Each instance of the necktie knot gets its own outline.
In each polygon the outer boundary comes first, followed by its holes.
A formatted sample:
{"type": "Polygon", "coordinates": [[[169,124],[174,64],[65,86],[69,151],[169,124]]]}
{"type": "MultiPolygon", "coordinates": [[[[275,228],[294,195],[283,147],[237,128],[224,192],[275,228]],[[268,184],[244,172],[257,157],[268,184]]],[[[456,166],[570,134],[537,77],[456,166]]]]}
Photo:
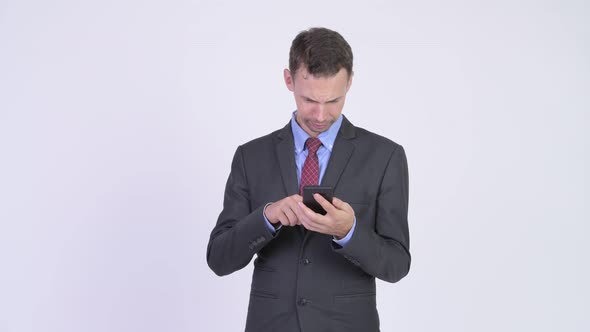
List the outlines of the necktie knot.
{"type": "Polygon", "coordinates": [[[308,155],[314,155],[318,152],[317,151],[322,144],[320,140],[319,139],[314,137],[311,137],[306,140],[305,144],[308,150],[308,155]]]}

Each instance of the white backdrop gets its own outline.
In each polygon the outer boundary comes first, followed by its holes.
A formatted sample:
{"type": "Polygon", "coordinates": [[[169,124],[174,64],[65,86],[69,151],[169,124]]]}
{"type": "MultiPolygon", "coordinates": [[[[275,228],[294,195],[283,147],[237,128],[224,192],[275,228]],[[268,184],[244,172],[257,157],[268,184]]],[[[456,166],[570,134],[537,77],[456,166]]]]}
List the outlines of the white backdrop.
{"type": "Polygon", "coordinates": [[[0,0],[0,332],[243,331],[252,266],[221,279],[208,269],[205,258],[207,239],[221,208],[224,186],[236,146],[285,125],[295,105],[282,80],[282,69],[287,65],[290,42],[299,31],[314,26],[325,26],[341,32],[355,52],[355,77],[344,112],[353,123],[393,139],[406,147],[410,170],[410,219],[412,266],[409,276],[397,284],[378,283],[378,301],[383,331],[588,331],[590,327],[589,211],[590,7],[586,1],[305,1],[286,3],[275,1],[70,1],[0,0]]]}

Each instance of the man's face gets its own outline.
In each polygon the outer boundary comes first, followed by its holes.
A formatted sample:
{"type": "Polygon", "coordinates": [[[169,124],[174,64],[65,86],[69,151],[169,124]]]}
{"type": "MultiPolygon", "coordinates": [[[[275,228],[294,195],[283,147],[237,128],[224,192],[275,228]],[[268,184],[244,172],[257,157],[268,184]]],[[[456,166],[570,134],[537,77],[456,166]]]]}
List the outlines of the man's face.
{"type": "Polygon", "coordinates": [[[341,113],[345,102],[345,98],[352,82],[352,77],[349,77],[347,71],[343,68],[335,75],[331,77],[315,77],[307,72],[306,68],[302,66],[293,77],[288,69],[285,69],[284,74],[285,82],[289,90],[293,92],[297,107],[296,120],[303,130],[312,137],[316,137],[322,132],[328,130],[333,123],[337,120],[341,113]]]}

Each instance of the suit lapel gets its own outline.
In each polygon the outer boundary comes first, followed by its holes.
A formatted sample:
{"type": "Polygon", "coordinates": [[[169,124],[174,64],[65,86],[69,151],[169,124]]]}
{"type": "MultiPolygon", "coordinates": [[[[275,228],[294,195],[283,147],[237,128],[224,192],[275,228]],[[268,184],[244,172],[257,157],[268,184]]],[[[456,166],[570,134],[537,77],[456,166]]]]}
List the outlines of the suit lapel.
{"type": "Polygon", "coordinates": [[[278,140],[276,147],[276,152],[279,162],[283,183],[287,196],[293,195],[299,192],[298,188],[297,171],[295,161],[294,142],[290,124],[289,122],[282,130],[280,130],[277,136],[278,140]]]}
{"type": "Polygon", "coordinates": [[[335,189],[342,173],[346,167],[351,156],[354,150],[354,146],[350,140],[355,137],[355,133],[354,126],[348,121],[346,117],[343,117],[343,121],[338,135],[335,141],[332,153],[331,154],[326,171],[322,179],[321,185],[326,186],[330,186],[335,189]]]}

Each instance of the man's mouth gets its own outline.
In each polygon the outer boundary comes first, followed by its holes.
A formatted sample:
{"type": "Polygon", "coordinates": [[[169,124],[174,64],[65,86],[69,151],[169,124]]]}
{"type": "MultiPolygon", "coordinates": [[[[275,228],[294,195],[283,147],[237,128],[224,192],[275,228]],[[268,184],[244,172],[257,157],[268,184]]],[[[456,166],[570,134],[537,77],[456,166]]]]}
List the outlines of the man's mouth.
{"type": "Polygon", "coordinates": [[[315,129],[320,130],[326,128],[327,124],[325,123],[311,123],[312,127],[315,129]]]}

